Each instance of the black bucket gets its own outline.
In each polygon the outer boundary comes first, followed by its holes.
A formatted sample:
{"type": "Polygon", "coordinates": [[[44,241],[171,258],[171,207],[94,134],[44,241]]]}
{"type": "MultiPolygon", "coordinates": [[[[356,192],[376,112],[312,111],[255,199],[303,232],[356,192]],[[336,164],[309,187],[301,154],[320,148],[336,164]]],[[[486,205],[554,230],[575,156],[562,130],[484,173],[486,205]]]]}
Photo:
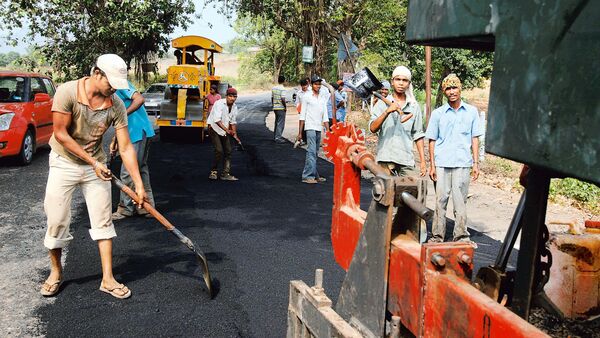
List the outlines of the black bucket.
{"type": "Polygon", "coordinates": [[[373,92],[377,91],[383,87],[382,83],[381,83],[367,67],[365,67],[354,75],[348,80],[343,83],[357,94],[361,99],[365,100],[369,98],[373,93],[373,92]]]}

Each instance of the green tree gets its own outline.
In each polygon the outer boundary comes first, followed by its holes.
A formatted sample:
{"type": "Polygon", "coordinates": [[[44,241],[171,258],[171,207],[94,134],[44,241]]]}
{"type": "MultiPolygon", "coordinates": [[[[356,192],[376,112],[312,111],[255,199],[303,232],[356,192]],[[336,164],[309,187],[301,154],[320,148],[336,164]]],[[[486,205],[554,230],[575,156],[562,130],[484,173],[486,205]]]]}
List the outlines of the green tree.
{"type": "Polygon", "coordinates": [[[104,0],[100,1],[82,0],[77,1],[57,0],[40,2],[12,0],[0,0],[0,16],[3,20],[2,28],[6,30],[21,26],[23,22],[28,22],[29,37],[42,38],[41,50],[56,70],[66,79],[72,79],[88,73],[96,57],[104,53],[117,53],[131,66],[132,60],[138,76],[141,72],[141,65],[156,55],[166,52],[169,46],[169,36],[177,26],[187,27],[191,20],[190,16],[194,11],[194,4],[192,0],[161,0],[147,1],[125,0],[104,0]]]}
{"type": "MultiPolygon", "coordinates": [[[[250,16],[254,21],[265,17],[275,26],[289,34],[286,41],[294,40],[303,45],[312,45],[315,49],[316,63],[314,69],[307,69],[306,74],[313,70],[322,75],[327,74],[334,77],[351,70],[350,63],[337,63],[337,41],[342,32],[358,45],[361,57],[357,61],[359,67],[367,66],[382,78],[389,78],[394,67],[400,64],[406,65],[413,70],[413,81],[416,87],[423,88],[425,71],[424,48],[420,46],[411,46],[406,43],[405,36],[407,17],[407,0],[296,0],[292,1],[280,0],[235,0],[227,2],[222,11],[237,10],[238,14],[250,16]]],[[[432,58],[432,71],[433,83],[440,84],[442,79],[451,72],[457,73],[466,88],[478,85],[482,79],[491,75],[493,54],[466,50],[438,48],[434,48],[432,58]]],[[[295,54],[288,56],[283,69],[292,68],[298,58],[299,50],[295,54]]],[[[437,102],[441,103],[443,98],[439,92],[437,102]]]]}
{"type": "Polygon", "coordinates": [[[5,67],[21,57],[19,53],[12,51],[5,54],[4,53],[0,53],[0,67],[5,67]]]}

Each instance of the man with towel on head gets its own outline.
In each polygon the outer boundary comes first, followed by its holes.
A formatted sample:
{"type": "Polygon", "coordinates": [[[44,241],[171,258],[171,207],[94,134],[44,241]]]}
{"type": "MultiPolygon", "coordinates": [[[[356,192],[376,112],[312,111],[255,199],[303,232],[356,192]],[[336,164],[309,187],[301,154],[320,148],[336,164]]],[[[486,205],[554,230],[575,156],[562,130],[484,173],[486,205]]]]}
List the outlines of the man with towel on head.
{"type": "Polygon", "coordinates": [[[424,139],[423,116],[419,105],[414,96],[410,70],[404,66],[399,66],[394,69],[391,80],[391,94],[386,98],[393,103],[388,107],[382,100],[378,100],[372,110],[369,125],[370,132],[378,134],[377,162],[387,170],[389,174],[397,176],[407,176],[414,173],[415,163],[413,152],[413,143],[416,143],[420,161],[420,176],[426,176],[426,167],[424,155],[424,139]]]}
{"type": "Polygon", "coordinates": [[[466,204],[471,171],[475,181],[479,175],[478,161],[479,157],[479,138],[483,133],[477,109],[461,100],[461,81],[455,74],[450,74],[442,82],[442,90],[447,99],[447,103],[433,111],[426,132],[426,137],[429,141],[430,167],[430,176],[433,181],[437,181],[436,190],[436,206],[432,229],[433,236],[428,242],[443,242],[446,228],[446,211],[448,200],[451,194],[453,200],[455,223],[453,234],[453,241],[462,241],[472,243],[467,230],[467,215],[466,204]]]}

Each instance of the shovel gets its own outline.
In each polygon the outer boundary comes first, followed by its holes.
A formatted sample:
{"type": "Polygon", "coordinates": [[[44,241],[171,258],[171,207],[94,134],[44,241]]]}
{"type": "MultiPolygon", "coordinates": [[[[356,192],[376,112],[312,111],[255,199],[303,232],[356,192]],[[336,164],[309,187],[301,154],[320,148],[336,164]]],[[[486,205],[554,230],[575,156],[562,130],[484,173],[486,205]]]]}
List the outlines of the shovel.
{"type": "MultiPolygon", "coordinates": [[[[344,85],[348,86],[351,90],[355,92],[361,99],[365,100],[369,99],[371,95],[373,95],[384,102],[388,107],[393,103],[376,91],[380,90],[383,86],[381,83],[367,67],[366,67],[361,70],[355,74],[348,80],[344,82],[344,85]]],[[[405,122],[412,117],[412,113],[409,113],[401,119],[401,122],[405,122]]],[[[401,110],[397,110],[400,114],[404,114],[401,110]]]]}
{"type": "MultiPolygon", "coordinates": [[[[176,228],[162,215],[153,207],[148,202],[142,203],[142,207],[152,215],[157,220],[170,232],[174,235],[195,254],[201,266],[204,280],[207,287],[210,298],[212,299],[214,295],[211,278],[209,272],[207,260],[203,252],[187,237],[176,228]]],[[[137,196],[135,192],[112,174],[112,182],[122,191],[135,201],[137,200],[137,196]]]]}

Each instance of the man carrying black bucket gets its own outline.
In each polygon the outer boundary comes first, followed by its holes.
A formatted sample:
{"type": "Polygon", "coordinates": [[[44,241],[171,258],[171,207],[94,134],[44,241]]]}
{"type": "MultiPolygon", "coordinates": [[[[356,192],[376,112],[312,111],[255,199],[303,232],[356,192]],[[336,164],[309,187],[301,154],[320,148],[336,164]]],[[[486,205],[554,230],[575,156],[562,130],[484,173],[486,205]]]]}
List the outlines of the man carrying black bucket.
{"type": "Polygon", "coordinates": [[[238,179],[230,173],[231,169],[231,156],[232,150],[229,135],[239,142],[239,138],[237,134],[237,124],[236,120],[238,111],[237,105],[234,103],[237,99],[237,91],[234,87],[226,90],[226,97],[215,102],[207,122],[210,126],[208,131],[215,150],[215,157],[213,161],[211,171],[209,175],[209,179],[214,180],[218,180],[218,167],[222,161],[223,168],[220,177],[221,180],[228,181],[237,181],[238,179]]]}
{"type": "Polygon", "coordinates": [[[426,165],[424,155],[424,139],[423,119],[420,107],[414,96],[411,81],[411,71],[406,67],[398,65],[393,72],[391,82],[391,94],[386,97],[393,103],[388,107],[382,100],[378,100],[372,109],[369,125],[370,132],[378,134],[377,162],[387,170],[389,174],[399,176],[408,176],[414,172],[415,162],[413,152],[413,143],[416,143],[420,161],[420,176],[426,176],[426,165]]]}

